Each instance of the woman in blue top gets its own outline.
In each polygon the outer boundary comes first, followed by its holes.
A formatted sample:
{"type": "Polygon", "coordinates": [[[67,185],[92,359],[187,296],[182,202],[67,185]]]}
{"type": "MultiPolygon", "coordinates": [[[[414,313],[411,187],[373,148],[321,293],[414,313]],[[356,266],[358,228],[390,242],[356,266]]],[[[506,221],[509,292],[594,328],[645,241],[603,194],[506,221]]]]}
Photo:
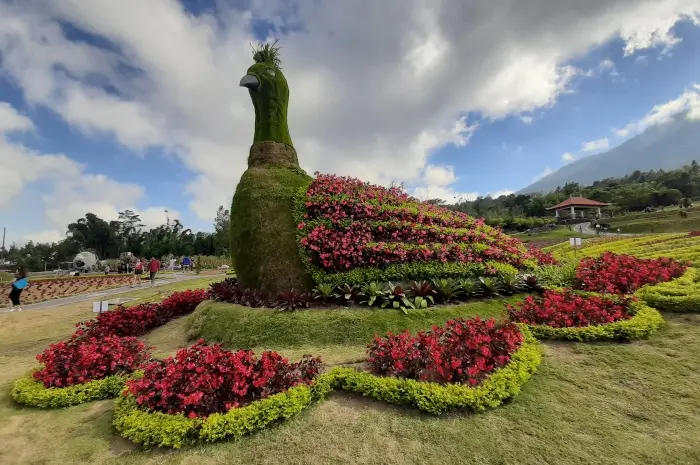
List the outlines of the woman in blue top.
{"type": "Polygon", "coordinates": [[[16,280],[12,284],[10,293],[9,295],[10,303],[11,301],[9,311],[12,312],[15,310],[14,306],[17,306],[17,311],[22,311],[20,300],[21,291],[29,285],[26,271],[22,267],[18,271],[16,280]]]}

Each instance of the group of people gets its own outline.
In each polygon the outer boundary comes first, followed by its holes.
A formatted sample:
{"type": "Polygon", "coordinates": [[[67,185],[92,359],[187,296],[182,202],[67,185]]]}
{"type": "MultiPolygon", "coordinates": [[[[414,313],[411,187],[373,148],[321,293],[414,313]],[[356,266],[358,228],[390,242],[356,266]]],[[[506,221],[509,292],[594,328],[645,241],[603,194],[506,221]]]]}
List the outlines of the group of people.
{"type": "Polygon", "coordinates": [[[156,274],[160,271],[161,267],[161,262],[157,259],[151,256],[151,259],[147,261],[143,261],[138,258],[134,265],[134,273],[136,281],[140,287],[141,285],[141,276],[145,271],[149,271],[149,277],[152,288],[155,284],[156,274]]]}

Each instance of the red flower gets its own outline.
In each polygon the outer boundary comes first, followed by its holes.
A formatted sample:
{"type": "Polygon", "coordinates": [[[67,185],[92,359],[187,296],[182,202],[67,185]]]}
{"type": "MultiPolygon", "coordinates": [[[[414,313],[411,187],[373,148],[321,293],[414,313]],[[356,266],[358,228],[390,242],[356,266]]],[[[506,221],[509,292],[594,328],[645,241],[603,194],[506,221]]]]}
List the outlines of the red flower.
{"type": "Polygon", "coordinates": [[[144,377],[127,382],[129,391],[143,407],[171,414],[184,413],[190,418],[205,417],[212,413],[226,411],[286,390],[300,383],[310,384],[320,371],[321,365],[320,359],[304,356],[299,363],[290,363],[276,352],[265,352],[257,359],[251,351],[240,350],[236,352],[226,351],[219,345],[208,346],[201,340],[193,346],[179,350],[175,356],[151,362],[144,367],[144,377]]]}
{"type": "Polygon", "coordinates": [[[401,377],[445,383],[450,382],[478,384],[497,368],[506,365],[510,360],[510,355],[522,344],[522,334],[514,323],[497,323],[494,319],[482,320],[477,317],[473,319],[459,319],[447,321],[443,327],[433,327],[432,331],[418,333],[414,336],[407,331],[397,335],[389,333],[384,338],[376,337],[368,347],[368,362],[373,372],[380,375],[401,377]]]}
{"type": "Polygon", "coordinates": [[[559,291],[547,290],[542,298],[530,296],[523,301],[515,305],[506,305],[509,316],[512,321],[533,325],[547,325],[555,328],[578,327],[610,323],[632,317],[627,312],[631,299],[622,297],[584,296],[576,294],[570,290],[559,291]]]}

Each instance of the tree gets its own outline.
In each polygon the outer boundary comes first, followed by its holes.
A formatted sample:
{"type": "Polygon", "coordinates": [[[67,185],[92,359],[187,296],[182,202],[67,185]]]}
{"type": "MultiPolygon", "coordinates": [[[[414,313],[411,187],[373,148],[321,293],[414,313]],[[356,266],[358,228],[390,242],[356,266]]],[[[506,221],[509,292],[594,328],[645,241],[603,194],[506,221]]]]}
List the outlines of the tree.
{"type": "Polygon", "coordinates": [[[230,212],[222,206],[220,206],[217,211],[214,223],[214,245],[218,255],[229,255],[230,249],[230,212]]]}

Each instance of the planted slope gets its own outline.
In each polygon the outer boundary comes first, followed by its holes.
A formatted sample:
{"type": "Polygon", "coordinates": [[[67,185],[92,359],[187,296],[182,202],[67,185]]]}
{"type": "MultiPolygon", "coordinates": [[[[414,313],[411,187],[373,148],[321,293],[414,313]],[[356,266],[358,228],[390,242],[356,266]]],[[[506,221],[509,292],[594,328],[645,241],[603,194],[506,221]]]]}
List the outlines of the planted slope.
{"type": "Polygon", "coordinates": [[[502,271],[514,272],[518,268],[528,268],[536,263],[521,241],[485,224],[483,220],[419,201],[396,188],[386,188],[369,184],[356,179],[331,175],[318,175],[308,187],[299,191],[295,203],[295,215],[300,253],[309,273],[317,283],[358,284],[373,281],[420,279],[439,277],[463,277],[495,273],[502,271]]]}

